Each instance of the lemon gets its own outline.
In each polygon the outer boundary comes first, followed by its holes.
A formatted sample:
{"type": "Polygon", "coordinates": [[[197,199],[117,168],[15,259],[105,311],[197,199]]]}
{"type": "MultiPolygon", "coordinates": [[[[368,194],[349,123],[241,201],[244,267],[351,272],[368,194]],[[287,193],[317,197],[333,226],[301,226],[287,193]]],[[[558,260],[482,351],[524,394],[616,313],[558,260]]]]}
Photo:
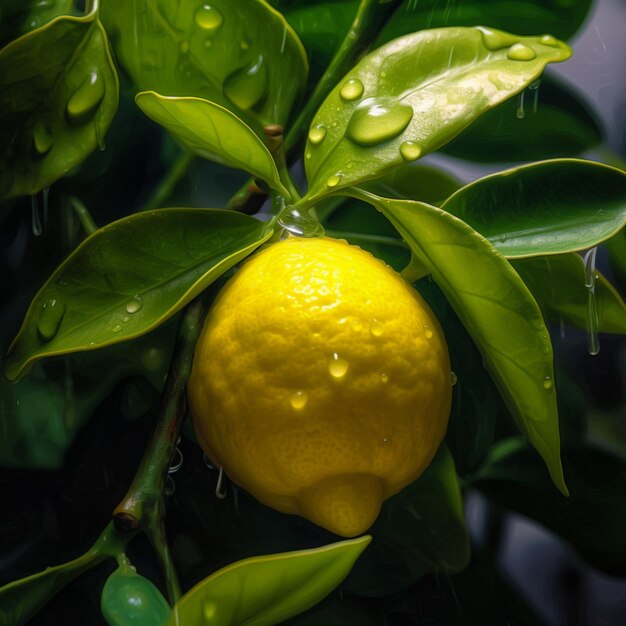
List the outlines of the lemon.
{"type": "Polygon", "coordinates": [[[264,503],[280,511],[300,515],[342,536],[355,536],[365,531],[376,519],[383,501],[416,479],[431,461],[444,435],[450,410],[452,387],[448,351],[441,328],[426,303],[396,272],[368,253],[346,242],[325,238],[291,238],[272,245],[251,258],[223,288],[209,313],[196,348],[188,392],[197,437],[213,463],[223,468],[232,480],[264,503]]]}

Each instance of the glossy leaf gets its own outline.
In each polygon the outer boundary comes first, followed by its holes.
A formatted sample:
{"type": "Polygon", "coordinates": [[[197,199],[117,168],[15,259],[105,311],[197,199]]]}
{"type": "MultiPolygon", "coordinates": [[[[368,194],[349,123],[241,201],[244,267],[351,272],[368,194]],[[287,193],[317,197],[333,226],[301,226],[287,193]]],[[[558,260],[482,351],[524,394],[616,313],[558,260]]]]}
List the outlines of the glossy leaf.
{"type": "Polygon", "coordinates": [[[603,131],[597,118],[571,89],[548,75],[544,75],[539,82],[534,83],[515,98],[507,101],[486,113],[442,149],[446,154],[471,161],[490,163],[497,162],[524,162],[563,157],[576,157],[598,145],[602,140],[603,131]]]}
{"type": "Polygon", "coordinates": [[[116,43],[116,54],[140,91],[152,90],[167,96],[194,96],[207,99],[233,111],[258,132],[267,124],[285,124],[292,107],[299,97],[306,81],[307,65],[305,53],[298,38],[281,15],[261,0],[214,0],[204,4],[195,0],[107,0],[101,8],[102,18],[107,30],[116,43]]]}
{"type": "Polygon", "coordinates": [[[594,448],[568,449],[565,454],[566,477],[571,489],[571,497],[567,499],[553,492],[545,482],[540,462],[531,450],[520,439],[506,439],[492,449],[488,460],[477,476],[473,484],[489,497],[501,505],[537,521],[568,541],[593,565],[613,575],[624,576],[626,572],[626,537],[623,531],[626,524],[626,504],[623,497],[623,486],[626,479],[626,461],[594,448]]]}
{"type": "Polygon", "coordinates": [[[20,330],[9,349],[4,371],[11,381],[21,377],[33,363],[44,357],[92,349],[124,341],[146,333],[162,323],[195,297],[223,273],[249,254],[271,236],[272,230],[268,225],[248,216],[228,211],[205,209],[165,209],[134,215],[117,221],[97,231],[83,242],[57,269],[33,299],[20,330]]]}
{"type": "Polygon", "coordinates": [[[103,616],[110,626],[164,626],[169,618],[170,608],[164,597],[152,582],[139,574],[128,564],[121,564],[108,578],[102,590],[101,599],[101,608],[103,616]]]}
{"type": "Polygon", "coordinates": [[[393,170],[388,174],[362,184],[361,188],[378,195],[389,198],[412,200],[417,200],[435,205],[440,204],[461,187],[460,181],[453,175],[438,168],[426,165],[405,165],[393,170]]]}
{"type": "Polygon", "coordinates": [[[22,579],[10,583],[0,588],[0,623],[4,626],[22,626],[46,604],[49,600],[74,579],[95,566],[110,556],[117,550],[121,550],[119,541],[111,523],[107,527],[93,546],[81,556],[71,561],[47,569],[22,579]]]}
{"type": "Polygon", "coordinates": [[[379,44],[420,29],[444,26],[472,26],[478,24],[487,24],[492,28],[529,35],[549,32],[562,39],[569,39],[575,34],[584,22],[592,4],[591,0],[524,0],[520,2],[508,0],[465,0],[449,4],[441,3],[436,0],[421,0],[417,1],[405,0],[404,4],[395,14],[381,33],[377,41],[379,44]]]}
{"type": "Polygon", "coordinates": [[[519,258],[578,251],[592,247],[612,237],[626,224],[626,172],[597,162],[567,159],[558,159],[529,164],[484,177],[462,188],[445,201],[442,206],[444,210],[460,218],[485,237],[507,258],[519,258]]]}
{"type": "Polygon", "coordinates": [[[355,185],[380,176],[408,161],[412,161],[443,146],[481,114],[517,93],[539,77],[547,63],[567,60],[572,53],[568,47],[551,37],[524,37],[478,27],[474,28],[449,28],[424,31],[395,40],[366,56],[339,83],[321,106],[313,121],[306,149],[306,173],[310,185],[309,196],[312,200],[344,186],[355,185]]]}
{"type": "Polygon", "coordinates": [[[465,223],[442,210],[423,203],[385,199],[352,189],[351,194],[373,204],[388,218],[407,242],[415,256],[430,272],[479,348],[487,368],[519,426],[544,459],[554,483],[563,493],[567,492],[562,473],[558,416],[554,379],[552,345],[539,308],[528,289],[504,257],[485,239],[465,223]]]}
{"type": "Polygon", "coordinates": [[[72,0],[48,0],[44,2],[40,0],[4,0],[0,8],[0,46],[4,45],[9,41],[45,24],[56,17],[72,13],[73,4],[72,0]]]}
{"type": "Polygon", "coordinates": [[[153,92],[144,92],[137,95],[136,100],[137,104],[151,119],[165,127],[193,153],[225,165],[244,170],[265,181],[273,188],[288,197],[288,193],[282,186],[276,166],[269,151],[252,129],[230,111],[212,102],[198,98],[186,97],[165,97],[153,92]]]}
{"type": "MultiPolygon", "coordinates": [[[[529,288],[544,312],[555,322],[561,321],[583,328],[588,326],[588,310],[589,290],[585,285],[585,265],[580,255],[572,254],[540,257],[514,261],[513,266],[529,288]]],[[[594,290],[598,319],[598,330],[602,332],[626,334],[626,305],[617,291],[599,271],[595,271],[594,290]]]]}
{"type": "Polygon", "coordinates": [[[173,609],[167,626],[173,626],[182,622],[189,626],[208,626],[213,624],[221,626],[259,626],[277,624],[309,608],[323,598],[342,582],[362,552],[370,542],[371,537],[364,536],[356,539],[335,543],[319,548],[250,558],[230,565],[213,574],[186,593],[173,609]]]}
{"type": "Polygon", "coordinates": [[[462,498],[453,460],[445,444],[423,475],[398,494],[384,503],[378,518],[370,530],[373,537],[372,544],[348,579],[346,589],[360,594],[377,596],[391,594],[409,586],[426,573],[433,572],[454,572],[462,570],[467,564],[470,556],[469,541],[465,525],[462,498]]]}
{"type": "Polygon", "coordinates": [[[118,84],[105,33],[94,12],[82,17],[60,17],[10,43],[0,51],[0,144],[4,146],[0,160],[0,198],[36,193],[47,187],[82,161],[99,145],[103,145],[103,138],[114,116],[118,101],[118,84]]]}

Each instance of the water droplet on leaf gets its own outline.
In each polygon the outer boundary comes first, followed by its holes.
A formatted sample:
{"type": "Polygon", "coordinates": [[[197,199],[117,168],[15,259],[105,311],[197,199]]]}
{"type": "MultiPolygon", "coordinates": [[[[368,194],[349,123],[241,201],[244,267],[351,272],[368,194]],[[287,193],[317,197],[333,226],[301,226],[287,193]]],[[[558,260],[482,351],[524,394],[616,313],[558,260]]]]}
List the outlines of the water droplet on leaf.
{"type": "Polygon", "coordinates": [[[265,94],[267,87],[267,68],[262,55],[259,55],[256,60],[251,63],[246,67],[236,70],[227,77],[224,82],[224,92],[230,101],[238,107],[245,110],[249,109],[256,105],[265,94]]]}
{"type": "Polygon", "coordinates": [[[189,52],[189,43],[186,41],[181,41],[179,45],[180,50],[182,54],[185,54],[189,52]]]}
{"type": "Polygon", "coordinates": [[[279,218],[278,223],[290,233],[297,236],[309,237],[324,236],[324,230],[320,222],[306,214],[302,214],[298,210],[294,209],[279,218]]]}
{"type": "Polygon", "coordinates": [[[512,45],[507,52],[507,56],[510,60],[521,61],[529,61],[535,59],[537,55],[533,48],[525,44],[521,43],[517,43],[512,45]]]}
{"type": "Polygon", "coordinates": [[[364,90],[364,86],[362,82],[357,78],[353,78],[346,81],[342,86],[340,90],[340,97],[345,101],[352,101],[360,98],[363,94],[364,90]]]}
{"type": "Polygon", "coordinates": [[[364,101],[360,107],[355,110],[351,117],[346,130],[346,136],[353,142],[362,146],[370,146],[379,144],[397,136],[406,129],[413,116],[413,110],[410,106],[394,102],[388,102],[381,100],[369,99],[364,101]]]}
{"type": "Polygon", "coordinates": [[[553,387],[553,383],[550,376],[546,376],[544,379],[543,384],[544,389],[549,390],[553,387]]]}
{"type": "Polygon", "coordinates": [[[143,302],[141,296],[136,296],[125,304],[125,309],[129,314],[133,314],[141,310],[143,306],[143,302]]]}
{"type": "Polygon", "coordinates": [[[220,28],[223,22],[223,16],[218,9],[208,4],[204,4],[196,10],[194,17],[196,24],[200,27],[206,30],[215,31],[220,28]]]}
{"type": "Polygon", "coordinates": [[[337,186],[341,180],[341,174],[338,173],[331,176],[327,179],[327,183],[326,183],[328,187],[332,188],[337,186]]]}
{"type": "Polygon", "coordinates": [[[517,39],[516,37],[507,33],[499,31],[494,31],[488,28],[483,27],[479,27],[483,39],[483,43],[488,50],[493,51],[508,47],[516,43],[517,39]]]}
{"type": "Polygon", "coordinates": [[[344,377],[348,371],[349,365],[347,361],[336,353],[333,353],[330,359],[329,364],[329,371],[332,377],[339,379],[344,377]]]}
{"type": "Polygon", "coordinates": [[[543,44],[552,47],[559,47],[559,43],[557,39],[553,36],[549,34],[544,34],[544,35],[540,37],[539,41],[543,44]]]}
{"type": "Polygon", "coordinates": [[[308,137],[309,141],[314,145],[320,144],[324,139],[326,135],[327,131],[324,125],[318,124],[310,129],[308,137]]]}
{"type": "Polygon", "coordinates": [[[94,111],[104,97],[105,89],[104,83],[96,70],[93,70],[89,75],[82,83],[70,98],[66,105],[66,112],[70,119],[76,121],[82,121],[94,111]]]}
{"type": "Polygon", "coordinates": [[[121,331],[122,330],[122,326],[119,324],[116,325],[111,328],[111,330],[112,332],[117,333],[121,331]]]}
{"type": "Polygon", "coordinates": [[[420,145],[415,142],[411,141],[405,141],[400,146],[400,153],[403,159],[408,162],[415,161],[420,157],[422,153],[422,149],[420,145]]]}
{"type": "Polygon", "coordinates": [[[33,141],[35,149],[39,155],[43,155],[48,154],[54,143],[54,138],[43,123],[38,119],[33,128],[33,141]]]}
{"type": "Polygon", "coordinates": [[[50,299],[43,304],[38,321],[37,327],[40,338],[44,341],[50,341],[57,333],[65,313],[65,305],[60,301],[56,299],[50,299]]]}

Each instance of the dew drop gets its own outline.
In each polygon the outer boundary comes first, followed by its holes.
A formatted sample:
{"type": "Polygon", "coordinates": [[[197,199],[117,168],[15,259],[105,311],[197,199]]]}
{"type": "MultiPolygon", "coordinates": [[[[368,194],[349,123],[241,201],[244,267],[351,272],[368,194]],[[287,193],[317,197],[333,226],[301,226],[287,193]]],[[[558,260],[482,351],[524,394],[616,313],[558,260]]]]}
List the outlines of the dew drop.
{"type": "Polygon", "coordinates": [[[33,141],[35,149],[39,155],[43,155],[48,154],[54,143],[54,138],[43,123],[39,120],[35,124],[33,128],[33,141]]]}
{"type": "Polygon", "coordinates": [[[354,112],[351,117],[346,130],[346,135],[352,142],[362,146],[373,146],[394,138],[404,131],[412,119],[413,113],[412,106],[371,98],[362,103],[354,112]]]}
{"type": "Polygon", "coordinates": [[[496,31],[483,27],[479,27],[485,47],[492,52],[503,48],[507,48],[516,43],[517,39],[516,37],[507,33],[500,31],[496,31]]]}
{"type": "Polygon", "coordinates": [[[95,110],[103,98],[105,90],[104,83],[96,70],[94,70],[89,75],[82,83],[69,99],[66,105],[66,110],[67,114],[70,119],[78,122],[82,121],[95,110]]]}
{"type": "Polygon", "coordinates": [[[415,161],[420,157],[422,153],[422,149],[420,145],[415,142],[411,141],[405,141],[400,146],[400,153],[403,159],[408,162],[415,161]]]}
{"type": "Polygon", "coordinates": [[[543,44],[550,47],[559,47],[559,43],[557,39],[553,36],[549,34],[544,34],[544,35],[540,37],[539,41],[543,44]]]}
{"type": "Polygon", "coordinates": [[[136,296],[126,303],[125,308],[129,314],[133,314],[139,311],[143,308],[143,302],[141,296],[136,296]]]}
{"type": "Polygon", "coordinates": [[[223,22],[223,16],[218,9],[208,4],[204,4],[195,11],[194,17],[196,24],[200,27],[206,30],[215,31],[220,28],[223,22]]]}
{"type": "Polygon", "coordinates": [[[458,381],[458,377],[454,371],[451,371],[450,375],[451,377],[451,385],[454,386],[456,385],[458,381]]]}
{"type": "Polygon", "coordinates": [[[535,59],[537,55],[533,48],[525,44],[521,43],[515,43],[509,48],[507,52],[507,56],[510,60],[521,61],[529,61],[535,59]]]}
{"type": "Polygon", "coordinates": [[[544,379],[543,384],[544,389],[549,390],[553,387],[553,383],[551,378],[550,376],[546,376],[544,379]]]}
{"type": "Polygon", "coordinates": [[[427,339],[431,339],[433,337],[433,333],[431,329],[427,327],[425,327],[425,336],[427,339]]]}
{"type": "Polygon", "coordinates": [[[307,393],[303,391],[297,391],[291,396],[290,403],[293,409],[298,410],[302,410],[306,406],[308,399],[307,393]]]}
{"type": "Polygon", "coordinates": [[[384,329],[383,325],[380,321],[376,319],[372,319],[370,326],[370,331],[373,336],[378,337],[382,336],[384,331],[384,329]]]}
{"type": "Polygon", "coordinates": [[[344,358],[340,357],[337,353],[333,353],[330,359],[329,364],[329,371],[332,377],[339,379],[344,377],[348,370],[349,366],[348,362],[344,358]]]}
{"type": "Polygon", "coordinates": [[[357,78],[353,78],[346,81],[342,86],[340,90],[340,96],[342,100],[347,101],[353,101],[359,99],[363,94],[364,90],[364,86],[362,82],[357,78]]]}
{"type": "Polygon", "coordinates": [[[310,129],[308,137],[309,141],[314,145],[319,145],[324,139],[326,135],[327,131],[324,125],[318,124],[310,129]]]}
{"type": "Polygon", "coordinates": [[[225,79],[223,87],[226,97],[234,104],[238,107],[244,110],[248,110],[257,104],[265,94],[267,89],[267,68],[262,55],[258,55],[256,59],[247,66],[234,71],[225,79]]]}
{"type": "Polygon", "coordinates": [[[381,372],[380,376],[382,383],[386,384],[387,383],[389,379],[389,375],[385,372],[381,372]]]}
{"type": "Polygon", "coordinates": [[[387,445],[391,443],[391,437],[385,436],[384,438],[383,436],[382,443],[386,445],[387,445]]]}
{"type": "Polygon", "coordinates": [[[355,318],[352,322],[352,329],[356,332],[360,332],[362,329],[363,325],[360,319],[359,318],[355,318]]]}
{"type": "Polygon", "coordinates": [[[248,49],[250,44],[246,40],[242,40],[240,43],[240,48],[245,51],[246,50],[248,49]]]}
{"type": "Polygon", "coordinates": [[[184,40],[180,42],[179,47],[180,50],[182,54],[185,54],[189,52],[189,43],[186,41],[184,40]]]}
{"type": "Polygon", "coordinates": [[[111,330],[112,332],[117,333],[121,331],[122,330],[122,326],[119,324],[116,325],[111,328],[111,330]]]}
{"type": "Polygon", "coordinates": [[[327,179],[327,183],[326,183],[328,187],[332,188],[337,186],[341,180],[341,174],[338,173],[331,176],[327,179]]]}
{"type": "Polygon", "coordinates": [[[294,209],[279,218],[278,223],[286,230],[293,235],[305,237],[315,237],[324,235],[324,229],[320,222],[306,214],[301,214],[298,210],[294,209]]]}
{"type": "Polygon", "coordinates": [[[49,299],[43,304],[37,324],[38,334],[43,341],[49,341],[56,336],[65,312],[65,305],[60,301],[56,299],[49,299]]]}

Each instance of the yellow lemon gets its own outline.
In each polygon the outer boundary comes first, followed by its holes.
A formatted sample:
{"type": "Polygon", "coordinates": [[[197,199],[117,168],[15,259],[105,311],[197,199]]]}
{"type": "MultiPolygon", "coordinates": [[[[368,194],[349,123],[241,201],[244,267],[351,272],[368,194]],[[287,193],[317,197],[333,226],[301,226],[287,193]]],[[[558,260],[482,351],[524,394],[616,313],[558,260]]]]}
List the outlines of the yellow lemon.
{"type": "Polygon", "coordinates": [[[197,438],[213,462],[260,501],[280,511],[301,515],[343,537],[363,533],[376,519],[383,501],[416,479],[430,463],[445,433],[450,409],[452,388],[448,351],[440,326],[426,303],[397,273],[362,249],[331,238],[290,238],[268,247],[250,259],[223,288],[208,315],[196,349],[188,391],[197,438]]]}

